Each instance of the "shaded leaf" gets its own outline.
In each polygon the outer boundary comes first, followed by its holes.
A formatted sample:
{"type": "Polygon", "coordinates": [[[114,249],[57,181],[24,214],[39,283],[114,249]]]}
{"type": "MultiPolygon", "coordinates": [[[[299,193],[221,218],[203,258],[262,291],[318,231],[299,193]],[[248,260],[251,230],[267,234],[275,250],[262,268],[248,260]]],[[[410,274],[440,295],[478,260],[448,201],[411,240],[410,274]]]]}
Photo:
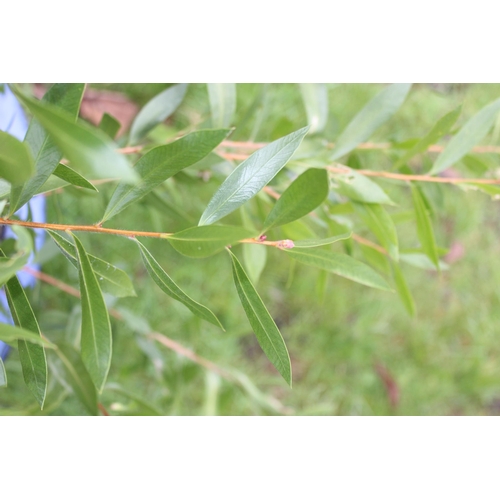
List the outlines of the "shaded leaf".
{"type": "MultiPolygon", "coordinates": [[[[131,280],[126,272],[101,259],[90,254],[87,254],[94,272],[98,277],[100,286],[102,291],[118,297],[137,296],[131,280]]],[[[71,242],[64,238],[56,232],[51,230],[46,230],[60,249],[65,257],[78,269],[77,251],[75,247],[71,242]]]]}
{"type": "Polygon", "coordinates": [[[483,108],[466,122],[460,130],[450,141],[444,150],[438,157],[429,174],[438,174],[458,161],[471,149],[484,138],[495,122],[497,114],[500,110],[500,99],[497,99],[483,108]]]}
{"type": "Polygon", "coordinates": [[[154,127],[165,120],[175,111],[182,101],[187,89],[187,84],[182,83],[174,85],[161,92],[153,98],[143,107],[134,120],[131,127],[130,136],[130,143],[134,144],[148,133],[154,127]]]}
{"type": "Polygon", "coordinates": [[[307,132],[309,127],[305,127],[271,143],[257,151],[239,165],[233,171],[226,179],[212,198],[201,217],[199,224],[201,226],[211,224],[235,210],[258,193],[265,185],[269,183],[288,161],[296,150],[307,132]]]}
{"type": "Polygon", "coordinates": [[[429,214],[423,198],[418,187],[417,187],[412,184],[411,187],[412,194],[416,217],[417,232],[420,243],[424,252],[429,258],[437,269],[439,269],[439,259],[436,242],[429,214]]]}
{"type": "Polygon", "coordinates": [[[55,348],[54,344],[34,333],[30,331],[18,327],[3,323],[0,323],[0,341],[10,344],[14,343],[15,341],[22,340],[49,348],[55,348]]]}
{"type": "Polygon", "coordinates": [[[347,255],[333,252],[321,249],[294,248],[283,250],[292,257],[302,263],[325,270],[370,287],[391,291],[391,288],[383,278],[371,268],[365,264],[347,255]]]}
{"type": "Polygon", "coordinates": [[[312,239],[300,240],[294,241],[294,248],[309,248],[322,246],[334,243],[341,240],[345,240],[351,237],[352,233],[346,233],[326,238],[316,239],[312,239]]]}
{"type": "Polygon", "coordinates": [[[410,159],[418,154],[426,152],[429,146],[433,145],[442,137],[449,132],[452,127],[460,115],[462,107],[461,105],[455,109],[440,118],[433,128],[400,158],[394,164],[393,169],[395,170],[406,163],[410,159]]]}
{"type": "Polygon", "coordinates": [[[310,126],[309,133],[314,134],[323,130],[327,122],[328,116],[328,91],[325,83],[300,83],[299,85],[308,120],[308,125],[310,126]]]}
{"type": "Polygon", "coordinates": [[[240,240],[250,238],[256,235],[255,232],[245,228],[236,226],[229,226],[215,225],[213,226],[200,226],[183,230],[168,237],[169,242],[181,254],[189,257],[202,258],[210,256],[220,251],[228,245],[234,244],[240,240]]]}
{"type": "Polygon", "coordinates": [[[125,389],[118,384],[112,383],[114,384],[108,384],[105,386],[105,390],[109,390],[121,395],[133,401],[138,405],[139,411],[139,415],[144,416],[161,416],[162,412],[158,409],[151,405],[145,400],[139,396],[125,389]]]}
{"type": "Polygon", "coordinates": [[[34,161],[30,151],[27,145],[8,133],[0,130],[0,177],[11,183],[21,183],[29,179],[34,174],[34,161]]]}
{"type": "Polygon", "coordinates": [[[85,407],[90,414],[95,416],[99,415],[97,400],[97,393],[91,378],[83,363],[79,353],[70,345],[60,343],[57,347],[56,353],[62,363],[66,377],[65,380],[71,387],[75,395],[85,407]]]}
{"type": "Polygon", "coordinates": [[[57,177],[65,181],[69,184],[80,187],[92,190],[98,192],[97,188],[84,177],[70,167],[61,163],[59,163],[53,173],[57,177]]]}
{"type": "Polygon", "coordinates": [[[0,358],[0,387],[6,387],[7,385],[7,377],[3,361],[1,357],[0,358]]]}
{"type": "Polygon", "coordinates": [[[81,339],[81,353],[83,362],[89,373],[98,391],[101,392],[106,380],[110,366],[112,353],[112,340],[111,327],[108,313],[100,287],[91,265],[89,258],[79,239],[72,233],[75,244],[79,266],[79,276],[82,312],[81,339]]]}
{"type": "Polygon", "coordinates": [[[108,113],[104,113],[99,124],[99,128],[107,135],[112,139],[114,139],[119,130],[121,126],[120,122],[115,118],[108,113]]]}
{"type": "Polygon", "coordinates": [[[266,264],[267,256],[267,250],[264,245],[254,244],[247,244],[243,246],[243,256],[246,268],[248,272],[249,277],[254,284],[257,284],[261,274],[266,264]]]}
{"type": "Polygon", "coordinates": [[[395,264],[393,266],[393,272],[394,282],[396,286],[396,290],[403,304],[408,312],[410,316],[415,316],[416,309],[414,300],[403,273],[401,271],[399,265],[395,264]]]}
{"type": "Polygon", "coordinates": [[[263,233],[271,228],[286,224],[298,219],[310,213],[326,199],[329,190],[327,170],[311,168],[307,170],[297,177],[283,193],[276,203],[264,222],[263,233]]]}
{"type": "Polygon", "coordinates": [[[134,183],[137,179],[137,175],[130,167],[125,157],[117,152],[114,145],[104,132],[79,119],[76,123],[70,114],[54,106],[28,97],[16,91],[16,95],[30,110],[49,134],[57,147],[71,162],[72,166],[82,170],[84,174],[92,174],[98,178],[116,177],[134,183]]]}
{"type": "MultiPolygon", "coordinates": [[[[35,344],[24,340],[18,340],[18,350],[23,373],[24,380],[26,384],[35,397],[42,410],[47,392],[47,362],[44,348],[40,345],[35,344]]],[[[16,326],[32,332],[41,338],[41,332],[36,318],[25,293],[17,277],[13,276],[6,284],[6,293],[11,314],[16,326]]]]}
{"type": "Polygon", "coordinates": [[[212,120],[212,126],[215,128],[220,128],[229,127],[232,123],[236,108],[236,84],[232,83],[207,83],[208,92],[210,104],[212,120]]]}
{"type": "Polygon", "coordinates": [[[365,176],[356,172],[355,170],[350,170],[348,173],[335,175],[334,179],[337,183],[337,187],[334,187],[335,191],[356,201],[367,203],[383,204],[394,205],[394,202],[390,199],[382,188],[376,183],[365,176]]]}
{"type": "Polygon", "coordinates": [[[179,287],[168,275],[154,258],[144,245],[136,239],[146,268],[150,276],[164,293],[185,305],[189,309],[197,316],[219,327],[224,330],[223,326],[211,310],[199,303],[195,301],[184,292],[179,287]]]}
{"type": "Polygon", "coordinates": [[[352,204],[356,211],[368,227],[375,235],[382,246],[386,249],[393,260],[398,261],[399,255],[399,247],[397,233],[394,223],[392,219],[387,212],[381,205],[373,204],[366,204],[353,202],[352,204]]]}
{"type": "MultiPolygon", "coordinates": [[[[35,160],[35,175],[22,185],[13,186],[10,198],[10,216],[30,200],[32,196],[38,193],[60,162],[62,154],[36,117],[31,120],[24,142],[29,146],[35,160]]],[[[76,121],[85,87],[84,83],[55,83],[44,95],[42,102],[51,104],[67,112],[73,122],[76,121]]]]}
{"type": "Polygon", "coordinates": [[[374,132],[385,122],[394,115],[403,103],[411,87],[411,84],[402,83],[389,85],[371,100],[351,121],[341,134],[335,143],[335,146],[330,157],[331,161],[337,159],[353,150],[358,144],[369,139],[374,132]]]}
{"type": "Polygon", "coordinates": [[[233,277],[238,294],[246,315],[261,347],[266,355],[289,385],[292,386],[292,369],[289,354],[283,338],[274,321],[240,263],[233,253],[229,251],[232,259],[233,273],[233,277]]]}
{"type": "Polygon", "coordinates": [[[141,178],[137,185],[129,185],[123,182],[118,185],[109,202],[102,220],[107,220],[115,215],[131,204],[138,200],[165,181],[185,168],[196,163],[209,154],[229,133],[229,129],[220,129],[212,130],[208,129],[193,132],[167,145],[156,147],[144,155],[136,164],[134,169],[141,178]]]}

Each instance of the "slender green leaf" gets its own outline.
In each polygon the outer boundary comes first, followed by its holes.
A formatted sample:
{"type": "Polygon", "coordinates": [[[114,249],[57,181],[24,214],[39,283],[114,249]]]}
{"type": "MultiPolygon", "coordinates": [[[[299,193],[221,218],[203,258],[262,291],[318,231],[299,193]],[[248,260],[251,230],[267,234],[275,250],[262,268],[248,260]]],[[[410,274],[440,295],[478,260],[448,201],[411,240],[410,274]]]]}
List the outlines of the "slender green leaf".
{"type": "Polygon", "coordinates": [[[301,83],[299,84],[310,128],[308,133],[314,134],[322,131],[326,125],[328,117],[328,91],[325,83],[301,83]]]}
{"type": "Polygon", "coordinates": [[[257,151],[239,165],[234,170],[226,179],[212,198],[201,217],[199,224],[201,226],[213,223],[235,210],[258,193],[264,186],[270,182],[285,165],[299,146],[309,127],[305,127],[277,140],[257,151]]]}
{"type": "Polygon", "coordinates": [[[343,156],[353,150],[358,144],[369,139],[376,129],[393,116],[403,103],[411,87],[411,84],[393,84],[387,87],[371,100],[352,120],[340,135],[336,142],[330,158],[335,160],[343,156]]]}
{"type": "Polygon", "coordinates": [[[390,199],[382,188],[376,183],[365,176],[359,173],[354,170],[350,170],[348,173],[335,175],[334,179],[338,185],[334,189],[334,190],[356,201],[366,203],[383,204],[394,205],[394,202],[390,199]]]}
{"type": "Polygon", "coordinates": [[[177,84],[168,88],[157,95],[153,98],[143,107],[134,120],[131,127],[130,136],[130,143],[135,144],[150,131],[154,127],[168,118],[179,106],[183,99],[187,89],[187,84],[177,84]]]}
{"type": "Polygon", "coordinates": [[[236,109],[236,84],[232,83],[208,83],[207,85],[211,111],[212,119],[212,126],[215,128],[225,128],[231,126],[236,109]]]}
{"type": "Polygon", "coordinates": [[[318,239],[310,239],[300,240],[294,241],[294,248],[309,248],[323,246],[334,243],[338,241],[349,239],[353,233],[345,233],[343,234],[337,235],[330,237],[318,239]]]}
{"type": "MultiPolygon", "coordinates": [[[[102,291],[118,297],[136,296],[132,281],[126,272],[101,259],[90,254],[88,255],[91,265],[95,273],[98,277],[100,286],[102,291]]],[[[78,268],[77,252],[75,246],[56,232],[48,229],[48,233],[71,264],[78,268]]]]}
{"type": "Polygon", "coordinates": [[[439,269],[439,259],[436,242],[430,217],[423,198],[418,187],[417,187],[412,184],[411,188],[416,217],[417,232],[419,240],[422,246],[422,249],[432,262],[437,269],[439,269]]]}
{"type": "Polygon", "coordinates": [[[0,130],[0,177],[11,183],[21,183],[27,181],[34,173],[34,160],[27,145],[6,132],[0,130]]]}
{"type": "Polygon", "coordinates": [[[321,249],[297,248],[293,248],[285,250],[290,256],[302,263],[325,270],[367,286],[384,290],[392,291],[390,287],[384,279],[370,267],[363,263],[347,255],[333,252],[321,249]]]}
{"type": "Polygon", "coordinates": [[[461,105],[455,109],[443,116],[428,133],[427,135],[422,138],[400,158],[394,164],[393,169],[396,169],[403,165],[414,156],[427,151],[428,147],[436,143],[443,136],[448,133],[460,115],[462,107],[461,105]]]}
{"type": "Polygon", "coordinates": [[[411,317],[415,316],[416,309],[414,300],[405,278],[398,264],[393,264],[393,273],[394,281],[396,288],[398,294],[403,304],[411,317]]]}
{"type": "Polygon", "coordinates": [[[169,236],[168,239],[172,246],[181,254],[189,257],[200,258],[208,257],[220,251],[225,247],[241,240],[256,236],[255,232],[245,228],[236,226],[229,226],[215,225],[213,226],[200,226],[184,230],[169,236]]]}
{"type": "MultiPolygon", "coordinates": [[[[109,390],[121,395],[135,402],[139,409],[139,414],[142,416],[161,416],[162,412],[158,409],[153,406],[139,396],[125,389],[118,384],[108,384],[105,386],[105,390],[109,390]]],[[[133,414],[136,415],[136,413],[133,414]]]]}
{"type": "MultiPolygon", "coordinates": [[[[407,263],[417,268],[426,270],[435,271],[436,267],[426,254],[416,251],[406,251],[400,253],[400,261],[407,263]]],[[[439,270],[446,270],[450,267],[444,262],[439,260],[439,270]]]]}
{"type": "Polygon", "coordinates": [[[328,175],[325,169],[319,169],[311,168],[299,175],[282,194],[265,220],[262,232],[265,232],[271,228],[289,223],[302,217],[308,214],[323,202],[327,197],[329,188],[328,181],[328,175]]]}
{"type": "Polygon", "coordinates": [[[397,233],[395,225],[392,219],[387,212],[381,205],[360,203],[353,202],[352,204],[356,211],[361,217],[364,222],[375,235],[382,246],[386,249],[393,260],[398,261],[399,257],[399,247],[397,233]]]}
{"type": "Polygon", "coordinates": [[[0,341],[10,344],[14,343],[15,341],[22,340],[49,348],[55,348],[54,344],[43,338],[39,335],[27,330],[18,327],[3,323],[0,323],[0,341]]]}
{"type": "Polygon", "coordinates": [[[274,321],[235,255],[229,251],[232,259],[233,277],[238,294],[246,315],[261,347],[266,355],[289,385],[292,386],[292,369],[289,354],[283,338],[274,321]]]}
{"type": "Polygon", "coordinates": [[[444,150],[438,157],[429,173],[432,174],[438,174],[458,161],[474,146],[483,139],[494,124],[498,113],[500,110],[500,99],[497,99],[483,108],[467,121],[467,122],[460,130],[450,141],[444,150]]]}
{"type": "Polygon", "coordinates": [[[224,330],[223,326],[215,315],[210,309],[195,301],[179,288],[179,286],[172,280],[142,243],[136,240],[140,250],[146,268],[150,276],[155,282],[161,290],[174,299],[182,303],[197,316],[219,327],[224,330]]]}
{"type": "Polygon", "coordinates": [[[83,362],[89,373],[98,391],[101,392],[104,386],[110,366],[112,353],[112,335],[108,312],[97,278],[94,273],[88,256],[79,239],[72,233],[75,244],[79,266],[79,275],[82,311],[81,340],[81,353],[83,362]]]}
{"type": "MultiPolygon", "coordinates": [[[[25,383],[33,394],[42,410],[47,392],[47,362],[44,348],[40,345],[31,343],[24,340],[18,340],[18,349],[25,383]]],[[[26,295],[17,277],[13,276],[6,284],[6,292],[9,306],[15,325],[19,327],[32,332],[41,338],[41,332],[36,318],[26,295]]]]}
{"type": "Polygon", "coordinates": [[[132,186],[121,182],[117,187],[106,209],[102,221],[108,220],[128,206],[141,198],[168,179],[183,169],[196,163],[209,154],[229,133],[229,129],[218,129],[212,130],[208,129],[193,132],[167,145],[156,147],[143,156],[137,163],[134,170],[141,176],[140,182],[132,186]]]}
{"type": "Polygon", "coordinates": [[[107,135],[112,139],[114,139],[119,130],[121,126],[120,122],[115,118],[108,113],[104,113],[99,124],[99,128],[107,135]]]}
{"type": "Polygon", "coordinates": [[[92,190],[98,192],[97,188],[84,177],[70,167],[64,164],[59,163],[53,173],[57,177],[65,181],[69,184],[80,187],[92,190]]]}
{"type": "Polygon", "coordinates": [[[56,353],[62,363],[65,374],[65,381],[69,384],[75,395],[86,408],[90,415],[96,416],[99,415],[96,389],[88,372],[78,352],[71,346],[66,344],[60,343],[57,347],[56,353]]]}
{"type": "Polygon", "coordinates": [[[243,246],[243,256],[246,268],[249,276],[251,280],[256,285],[266,264],[267,256],[267,251],[266,246],[257,244],[247,244],[243,246]]]}
{"type": "MultiPolygon", "coordinates": [[[[36,117],[31,120],[24,142],[28,144],[35,160],[35,175],[24,184],[12,186],[10,201],[10,216],[22,206],[30,200],[32,196],[38,193],[60,162],[62,154],[36,117]]],[[[67,112],[74,122],[77,117],[85,87],[84,83],[56,83],[45,94],[42,101],[53,105],[67,112]]]]}
{"type": "Polygon", "coordinates": [[[6,387],[7,385],[7,377],[3,361],[1,357],[0,358],[0,387],[6,387]]]}
{"type": "Polygon", "coordinates": [[[51,137],[56,146],[69,160],[74,167],[82,170],[83,174],[91,174],[99,178],[117,177],[125,181],[133,182],[137,181],[137,175],[130,167],[124,155],[118,153],[113,142],[100,130],[81,120],[75,121],[70,114],[52,105],[28,97],[16,91],[16,95],[30,110],[39,121],[51,137]]]}
{"type": "Polygon", "coordinates": [[[12,230],[18,236],[15,243],[17,252],[8,258],[0,251],[0,285],[5,283],[26,265],[33,248],[33,241],[28,230],[26,228],[18,226],[12,226],[12,230]]]}

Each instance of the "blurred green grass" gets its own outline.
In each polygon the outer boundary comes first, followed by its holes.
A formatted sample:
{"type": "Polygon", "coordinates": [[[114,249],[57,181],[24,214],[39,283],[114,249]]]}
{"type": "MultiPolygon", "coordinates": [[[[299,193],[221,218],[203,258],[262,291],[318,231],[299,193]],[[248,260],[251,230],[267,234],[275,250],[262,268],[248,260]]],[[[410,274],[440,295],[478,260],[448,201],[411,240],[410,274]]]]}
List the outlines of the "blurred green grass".
{"type": "MultiPolygon", "coordinates": [[[[162,266],[185,291],[214,310],[226,327],[226,333],[194,317],[188,310],[162,293],[147,276],[134,242],[111,236],[81,234],[86,250],[125,269],[133,279],[138,297],[113,300],[113,307],[124,309],[148,322],[150,328],[166,335],[222,367],[235,368],[249,377],[263,393],[272,395],[298,415],[488,415],[500,413],[499,278],[499,204],[484,194],[451,186],[426,187],[426,195],[442,208],[435,214],[434,224],[439,246],[461,245],[465,254],[440,275],[402,264],[417,305],[417,317],[410,318],[394,294],[379,292],[331,275],[322,301],[316,292],[316,270],[298,266],[289,285],[290,262],[280,251],[268,251],[268,261],[257,288],[281,330],[290,351],[294,373],[294,389],[289,389],[260,350],[239,302],[232,280],[230,261],[225,252],[204,260],[183,259],[166,241],[143,240],[162,266]],[[392,404],[380,370],[388,372],[399,396],[398,405],[392,404]]],[[[134,332],[128,323],[112,320],[114,351],[109,380],[134,393],[166,415],[249,415],[273,413],[236,384],[209,376],[203,368],[134,332]]],[[[442,90],[415,84],[405,105],[372,138],[373,142],[401,141],[424,135],[440,117],[463,102],[460,125],[477,110],[500,95],[500,84],[451,85],[442,90]]],[[[255,84],[238,84],[237,128],[234,137],[240,140],[270,141],[304,125],[306,120],[298,86],[290,84],[269,85],[265,108],[254,107],[262,86],[255,84]],[[260,128],[254,127],[256,119],[262,120],[260,128]]],[[[43,330],[49,338],[76,341],[79,302],[40,282],[29,294],[43,330]]],[[[97,195],[78,192],[78,199],[64,192],[47,197],[49,222],[91,224],[99,220],[114,187],[103,185],[97,195]]],[[[383,86],[362,84],[329,85],[330,117],[322,137],[331,141],[356,113],[383,86]]],[[[10,386],[0,392],[0,414],[38,412],[23,381],[15,350],[6,363],[10,386]]],[[[108,226],[121,228],[170,231],[179,222],[145,203],[121,212],[108,226]]],[[[205,86],[191,84],[186,99],[167,127],[181,131],[196,119],[200,127],[209,126],[209,107],[205,86]]],[[[185,211],[198,218],[220,180],[214,179],[207,183],[194,179],[200,189],[192,190],[180,180],[175,182],[185,211]]],[[[76,271],[59,255],[44,264],[42,270],[78,288],[76,271]]],[[[54,385],[45,414],[85,414],[85,410],[71,394],[57,407],[49,405],[61,395],[61,385],[54,385]]],[[[101,401],[114,414],[140,413],[141,408],[129,398],[106,390],[101,401]]],[[[125,92],[142,105],[164,87],[155,85],[138,88],[130,84],[104,87],[125,92]]],[[[391,166],[385,151],[359,151],[355,154],[363,168],[382,169],[391,166]]],[[[414,227],[411,223],[398,225],[398,232],[417,246],[414,227]]],[[[483,143],[493,143],[498,125],[483,143]]],[[[491,164],[498,165],[498,155],[488,155],[491,164]]],[[[363,258],[360,248],[354,247],[354,257],[363,258]]],[[[401,205],[409,203],[399,193],[401,205]]],[[[418,161],[411,166],[419,171],[418,161]]]]}

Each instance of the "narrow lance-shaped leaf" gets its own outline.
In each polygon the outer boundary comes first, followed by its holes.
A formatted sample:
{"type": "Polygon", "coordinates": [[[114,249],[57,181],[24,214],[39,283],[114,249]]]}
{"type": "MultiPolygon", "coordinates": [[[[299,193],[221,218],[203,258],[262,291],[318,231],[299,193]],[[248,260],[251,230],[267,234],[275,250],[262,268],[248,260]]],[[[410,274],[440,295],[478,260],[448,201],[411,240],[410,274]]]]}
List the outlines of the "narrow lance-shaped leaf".
{"type": "Polygon", "coordinates": [[[441,172],[458,161],[474,146],[484,138],[495,122],[497,114],[500,110],[500,99],[498,99],[483,108],[471,118],[467,122],[460,130],[450,141],[443,152],[440,154],[429,173],[436,174],[441,172]]]}
{"type": "Polygon", "coordinates": [[[267,250],[266,246],[258,244],[245,244],[243,247],[243,255],[245,266],[248,272],[249,277],[254,284],[257,284],[261,274],[266,264],[267,256],[267,250]]]}
{"type": "Polygon", "coordinates": [[[309,127],[305,127],[271,143],[254,153],[239,165],[234,170],[226,179],[212,198],[201,217],[199,224],[201,226],[211,224],[235,210],[258,193],[262,188],[270,182],[285,165],[299,146],[309,127]]]}
{"type": "Polygon", "coordinates": [[[458,107],[445,115],[440,119],[428,133],[427,135],[422,138],[398,160],[394,164],[393,169],[396,169],[405,164],[410,159],[418,154],[426,152],[428,147],[434,144],[442,137],[449,132],[461,113],[462,106],[458,106],[458,107]]]}
{"type": "Polygon", "coordinates": [[[288,255],[302,263],[325,270],[359,283],[371,287],[391,291],[391,288],[383,278],[371,268],[365,264],[345,254],[335,253],[326,250],[314,248],[315,249],[305,248],[293,248],[285,250],[288,255]]]}
{"type": "Polygon", "coordinates": [[[411,185],[412,194],[416,217],[417,231],[418,237],[423,250],[433,263],[438,270],[439,268],[439,258],[434,234],[430,217],[421,194],[418,187],[411,185]]]}
{"type": "Polygon", "coordinates": [[[398,264],[394,264],[393,269],[394,283],[395,283],[397,292],[404,306],[408,312],[410,316],[414,316],[416,311],[415,303],[410,290],[408,286],[405,278],[398,264]]]}
{"type": "Polygon", "coordinates": [[[393,260],[398,261],[399,257],[399,246],[396,228],[392,219],[387,212],[381,205],[357,203],[352,203],[352,204],[356,211],[361,217],[364,222],[375,235],[384,248],[386,249],[393,260]]]}
{"type": "Polygon", "coordinates": [[[327,197],[329,188],[328,183],[328,175],[325,169],[316,169],[312,168],[307,170],[297,177],[283,193],[276,203],[264,222],[263,233],[271,228],[289,223],[302,217],[308,214],[320,205],[327,197]]]}
{"type": "Polygon", "coordinates": [[[157,95],[153,98],[143,107],[134,120],[131,127],[130,138],[130,143],[134,144],[149,132],[154,127],[165,120],[175,111],[182,101],[187,89],[187,84],[177,84],[168,88],[157,95]]]}
{"type": "Polygon", "coordinates": [[[82,311],[81,340],[81,349],[82,359],[98,391],[101,392],[106,380],[110,366],[112,353],[112,335],[108,312],[98,281],[91,266],[89,258],[79,239],[72,233],[75,244],[79,266],[79,275],[82,311]]]}
{"type": "Polygon", "coordinates": [[[236,84],[232,83],[208,83],[207,86],[209,97],[212,119],[212,126],[218,128],[229,127],[232,123],[236,108],[236,84]]]}
{"type": "Polygon", "coordinates": [[[3,361],[1,357],[0,358],[0,387],[6,387],[7,385],[7,377],[3,361]]]}
{"type": "Polygon", "coordinates": [[[215,225],[213,226],[205,226],[190,228],[167,237],[172,246],[181,254],[189,257],[200,258],[208,257],[222,250],[227,246],[235,243],[241,240],[256,236],[255,232],[245,228],[236,226],[229,226],[215,225]]]}
{"type": "MultiPolygon", "coordinates": [[[[41,124],[37,119],[33,118],[30,123],[24,142],[28,145],[35,159],[35,175],[24,184],[12,186],[10,201],[10,216],[22,206],[31,199],[31,197],[39,192],[61,160],[62,154],[41,124]]],[[[84,83],[55,83],[44,95],[42,102],[51,104],[67,112],[74,122],[77,117],[85,87],[84,83]]]]}
{"type": "Polygon", "coordinates": [[[168,179],[185,168],[196,163],[208,155],[229,133],[229,129],[218,129],[212,130],[208,129],[193,132],[167,145],[156,147],[144,155],[136,164],[134,170],[140,175],[141,179],[136,185],[129,185],[123,182],[118,185],[109,202],[102,220],[105,221],[117,214],[128,206],[141,198],[168,179]]]}
{"type": "Polygon", "coordinates": [[[344,174],[336,174],[334,178],[337,185],[332,188],[341,194],[350,198],[355,201],[366,203],[385,204],[394,205],[394,203],[379,185],[365,176],[353,170],[351,170],[344,174]]]}
{"type": "Polygon", "coordinates": [[[32,332],[19,327],[3,323],[0,323],[0,340],[6,343],[11,344],[19,340],[24,340],[31,343],[43,346],[49,348],[55,348],[54,344],[43,338],[39,335],[32,332]]]}
{"type": "MultiPolygon", "coordinates": [[[[47,362],[44,348],[42,346],[28,342],[24,340],[18,340],[18,347],[24,380],[26,384],[35,397],[42,410],[43,408],[45,399],[47,392],[47,362]]],[[[14,322],[17,326],[34,333],[41,337],[40,329],[36,318],[25,293],[17,277],[13,276],[6,284],[6,292],[9,306],[14,322]]]]}
{"type": "Polygon", "coordinates": [[[82,170],[84,174],[91,174],[99,178],[115,177],[134,183],[137,179],[137,175],[130,167],[124,155],[120,154],[115,150],[115,146],[105,133],[81,120],[75,122],[70,114],[52,105],[47,104],[28,97],[16,91],[16,96],[26,105],[47,131],[58,148],[70,161],[72,166],[82,170]]]}
{"type": "Polygon", "coordinates": [[[17,236],[16,244],[17,252],[10,257],[6,257],[3,253],[0,253],[0,285],[6,282],[25,266],[27,263],[33,247],[33,242],[28,230],[26,228],[18,226],[13,226],[12,229],[17,236]]]}
{"type": "Polygon", "coordinates": [[[299,84],[310,128],[309,133],[312,134],[320,132],[323,130],[327,122],[328,116],[328,91],[325,83],[302,83],[299,84]]]}
{"type": "Polygon", "coordinates": [[[323,246],[328,245],[334,243],[338,241],[349,239],[352,235],[352,233],[343,233],[345,234],[336,235],[331,237],[315,239],[294,240],[294,248],[310,248],[323,246]]]}
{"type": "Polygon", "coordinates": [[[233,273],[233,277],[238,294],[246,315],[261,347],[266,355],[289,385],[292,386],[292,369],[289,354],[283,338],[274,321],[240,263],[233,253],[229,251],[232,259],[233,273]]]}
{"type": "Polygon", "coordinates": [[[59,163],[53,173],[57,177],[67,182],[72,185],[84,188],[98,192],[97,188],[84,177],[70,167],[61,163],[59,163]]]}
{"type": "Polygon", "coordinates": [[[120,122],[115,118],[108,113],[104,113],[98,127],[112,139],[114,139],[119,130],[121,126],[120,122]]]}
{"type": "MultiPolygon", "coordinates": [[[[87,254],[93,269],[95,273],[98,277],[100,286],[102,291],[118,297],[136,296],[132,282],[126,272],[101,259],[90,254],[87,254]]],[[[75,246],[56,232],[50,230],[46,230],[71,264],[78,268],[77,253],[75,246]]]]}
{"type": "Polygon", "coordinates": [[[5,132],[0,130],[0,177],[11,183],[21,183],[29,179],[34,174],[34,161],[30,151],[26,144],[20,141],[13,136],[5,132]]]}
{"type": "Polygon", "coordinates": [[[90,415],[96,416],[99,415],[96,389],[95,388],[91,378],[83,363],[79,353],[71,346],[61,343],[56,351],[57,355],[61,361],[66,376],[65,379],[72,389],[75,395],[86,408],[90,415]]]}
{"type": "Polygon", "coordinates": [[[181,290],[177,284],[171,279],[142,243],[136,240],[140,250],[144,264],[150,276],[164,293],[185,305],[189,309],[197,316],[219,327],[224,330],[223,326],[211,310],[199,303],[195,301],[181,290]]]}
{"type": "Polygon", "coordinates": [[[387,87],[371,100],[352,120],[344,130],[336,141],[335,146],[330,158],[333,160],[338,159],[356,148],[357,145],[370,138],[373,133],[384,123],[393,116],[403,103],[412,85],[406,83],[404,84],[393,84],[387,87]]]}

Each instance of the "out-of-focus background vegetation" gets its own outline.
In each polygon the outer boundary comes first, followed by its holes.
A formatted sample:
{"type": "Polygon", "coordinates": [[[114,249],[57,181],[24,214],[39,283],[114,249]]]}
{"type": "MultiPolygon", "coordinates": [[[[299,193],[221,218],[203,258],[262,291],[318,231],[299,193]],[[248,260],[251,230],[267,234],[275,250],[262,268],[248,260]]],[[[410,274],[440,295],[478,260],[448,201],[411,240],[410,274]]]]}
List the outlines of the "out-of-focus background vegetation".
{"type": "MultiPolygon", "coordinates": [[[[289,346],[294,374],[294,389],[289,389],[262,352],[249,325],[236,294],[227,255],[219,254],[210,259],[190,260],[178,255],[166,241],[148,241],[148,247],[182,289],[209,306],[226,325],[226,333],[194,317],[187,309],[161,292],[147,276],[134,243],[115,236],[80,234],[87,251],[125,269],[133,279],[138,297],[110,300],[110,305],[122,313],[126,321],[112,319],[114,350],[108,381],[139,397],[135,400],[118,390],[105,390],[101,400],[111,414],[224,415],[294,414],[299,415],[495,415],[500,413],[500,217],[499,202],[480,192],[452,186],[425,185],[425,193],[435,209],[433,223],[439,246],[451,250],[443,259],[450,268],[439,273],[402,264],[417,305],[417,315],[411,319],[395,295],[374,290],[332,275],[328,277],[325,291],[318,290],[318,271],[297,265],[292,277],[290,261],[279,252],[268,252],[268,262],[256,286],[289,346]],[[140,334],[146,331],[158,331],[226,370],[235,370],[240,382],[230,381],[140,334]]],[[[371,142],[403,141],[425,135],[441,116],[463,103],[462,113],[457,127],[500,94],[500,84],[416,84],[398,113],[376,132],[371,142]]],[[[238,84],[234,140],[271,141],[304,126],[307,120],[298,85],[289,84],[238,84]]],[[[85,409],[73,395],[52,383],[44,412],[39,411],[23,381],[15,349],[6,362],[10,386],[0,392],[0,414],[85,414],[85,409]]],[[[28,293],[43,331],[49,338],[74,340],[79,324],[78,300],[40,282],[28,293]]],[[[99,220],[114,189],[112,185],[102,184],[99,195],[69,188],[48,196],[47,220],[51,222],[92,224],[99,220]]],[[[332,141],[363,105],[382,89],[383,85],[354,84],[328,85],[329,113],[327,125],[317,140],[332,141]]],[[[183,103],[172,118],[149,133],[152,140],[166,142],[185,129],[210,127],[210,112],[206,85],[191,84],[183,103]]],[[[148,197],[140,204],[115,216],[110,227],[165,231],[182,229],[170,208],[148,197]]],[[[164,186],[182,213],[199,215],[221,181],[216,178],[204,181],[187,174],[164,186]],[[203,185],[195,191],[189,188],[193,182],[203,185]]],[[[139,107],[167,86],[160,84],[89,85],[91,90],[120,92],[139,107]]],[[[77,273],[64,258],[48,247],[43,259],[43,271],[77,287],[77,273]]],[[[392,164],[388,151],[358,150],[349,157],[351,167],[385,169],[392,164]]],[[[483,170],[499,168],[499,155],[485,153],[455,167],[465,176],[480,177],[483,170]]],[[[416,173],[428,170],[433,153],[413,159],[410,166],[416,173]]],[[[500,120],[482,143],[499,144],[500,120]]],[[[354,257],[364,258],[361,247],[353,246],[354,257]]],[[[402,217],[397,231],[404,235],[407,230],[402,217]]]]}

